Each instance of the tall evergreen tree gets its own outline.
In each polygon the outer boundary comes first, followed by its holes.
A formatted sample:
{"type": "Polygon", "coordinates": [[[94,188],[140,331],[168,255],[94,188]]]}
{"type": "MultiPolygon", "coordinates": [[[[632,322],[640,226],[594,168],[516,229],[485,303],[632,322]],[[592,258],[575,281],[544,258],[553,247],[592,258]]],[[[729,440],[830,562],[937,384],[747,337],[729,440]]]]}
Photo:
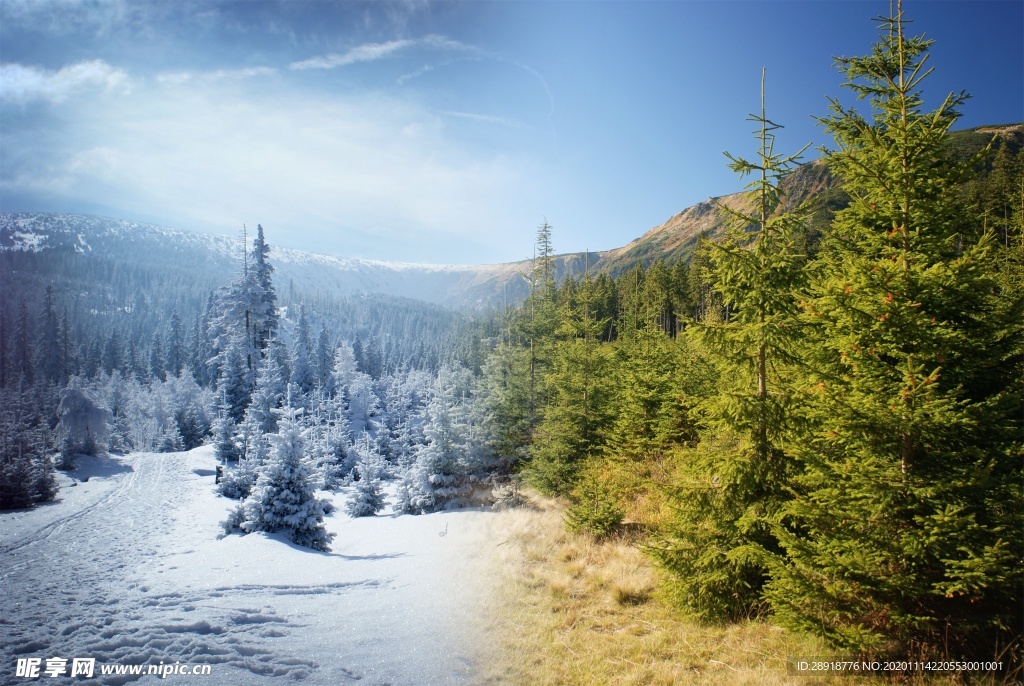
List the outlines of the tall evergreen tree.
{"type": "Polygon", "coordinates": [[[837,215],[805,308],[809,327],[807,392],[811,427],[799,448],[806,467],[796,483],[798,497],[788,502],[776,528],[785,549],[774,568],[768,596],[781,624],[817,633],[839,648],[903,655],[932,646],[936,653],[987,655],[1021,634],[1024,579],[1018,544],[1022,522],[1022,321],[1020,305],[999,288],[992,271],[1000,245],[990,231],[977,240],[976,219],[965,213],[955,188],[973,166],[952,160],[945,142],[966,94],[950,94],[937,110],[925,113],[920,92],[930,40],[908,36],[901,6],[883,23],[883,31],[869,56],[837,60],[849,89],[870,103],[868,116],[833,101],[823,123],[837,144],[828,161],[853,201],[837,215]]]}
{"type": "Polygon", "coordinates": [[[245,411],[250,402],[252,389],[249,382],[244,360],[244,341],[239,337],[235,344],[228,347],[225,363],[221,368],[221,375],[218,381],[218,389],[222,396],[225,412],[236,425],[242,421],[245,411]]]}
{"type": "Polygon", "coordinates": [[[168,329],[165,360],[167,373],[168,371],[171,376],[178,377],[185,363],[185,343],[183,336],[181,319],[176,310],[171,315],[168,329]]]}
{"type": "Polygon", "coordinates": [[[300,306],[300,314],[296,328],[295,339],[292,350],[291,382],[297,402],[302,403],[302,399],[314,388],[315,376],[312,361],[312,338],[309,325],[304,306],[300,306]]]}
{"type": "Polygon", "coordinates": [[[19,308],[19,312],[14,334],[12,357],[15,375],[19,375],[29,385],[33,384],[35,380],[33,332],[28,306],[26,302],[22,301],[19,308]]]}
{"type": "Polygon", "coordinates": [[[328,387],[333,366],[333,357],[329,334],[326,327],[326,324],[322,322],[320,331],[318,335],[313,360],[314,384],[322,389],[329,395],[331,390],[328,387]]]}
{"type": "Polygon", "coordinates": [[[558,331],[561,338],[554,346],[551,369],[544,384],[550,388],[550,400],[545,406],[531,446],[530,480],[544,492],[567,495],[575,485],[579,472],[586,460],[600,451],[610,417],[608,374],[610,363],[609,351],[596,340],[607,323],[591,316],[593,292],[588,270],[577,298],[567,300],[563,305],[562,324],[558,331]]]}
{"type": "Polygon", "coordinates": [[[63,382],[62,374],[63,370],[58,319],[56,309],[55,297],[52,284],[48,284],[45,293],[43,303],[43,309],[40,315],[36,331],[37,335],[36,352],[38,356],[37,367],[41,381],[59,384],[63,382]]]}
{"type": "Polygon", "coordinates": [[[251,254],[251,269],[257,296],[254,300],[253,317],[254,347],[261,352],[265,350],[278,329],[277,299],[272,279],[274,269],[269,260],[269,247],[265,240],[263,225],[257,225],[257,238],[253,242],[251,254]]]}
{"type": "Polygon", "coordinates": [[[10,374],[10,366],[8,350],[8,322],[3,307],[0,307],[0,389],[7,387],[10,374]]]}
{"type": "Polygon", "coordinates": [[[154,333],[153,339],[150,347],[149,370],[150,376],[162,382],[166,381],[167,376],[166,371],[166,365],[158,333],[154,333]]]}
{"type": "Polygon", "coordinates": [[[251,401],[245,412],[245,424],[251,425],[253,434],[268,434],[275,433],[277,428],[277,417],[275,410],[279,409],[285,397],[287,388],[287,379],[276,355],[268,355],[262,362],[257,371],[255,388],[252,395],[251,401]]]}
{"type": "Polygon", "coordinates": [[[709,317],[690,330],[699,343],[719,357],[719,392],[705,403],[708,426],[697,449],[689,456],[674,493],[673,504],[677,514],[665,529],[661,543],[652,549],[663,565],[676,574],[679,599],[698,615],[715,618],[747,616],[761,604],[761,593],[768,576],[768,557],[780,550],[770,525],[788,495],[794,466],[784,447],[792,406],[792,352],[804,258],[797,247],[803,231],[799,217],[789,213],[774,214],[781,203],[779,183],[796,165],[800,153],[785,157],[774,150],[776,125],[765,116],[763,74],[760,113],[749,118],[757,124],[758,147],[754,161],[728,155],[731,169],[742,177],[755,176],[747,186],[749,211],[730,210],[735,224],[722,244],[708,244],[708,275],[729,313],[728,321],[718,322],[709,317]]]}
{"type": "Polygon", "coordinates": [[[115,323],[112,327],[109,335],[104,345],[102,353],[102,369],[107,375],[111,375],[115,370],[121,371],[124,361],[120,333],[115,323]]]}

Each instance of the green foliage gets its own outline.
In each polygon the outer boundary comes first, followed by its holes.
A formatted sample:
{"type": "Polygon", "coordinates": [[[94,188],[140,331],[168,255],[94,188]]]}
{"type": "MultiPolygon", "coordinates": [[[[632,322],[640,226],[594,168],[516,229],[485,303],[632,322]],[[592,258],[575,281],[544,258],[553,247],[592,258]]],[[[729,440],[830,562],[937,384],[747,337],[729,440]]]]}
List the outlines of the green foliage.
{"type": "Polygon", "coordinates": [[[949,134],[965,95],[951,95],[935,112],[923,113],[920,89],[929,41],[905,37],[900,9],[868,57],[838,60],[850,88],[870,105],[867,117],[836,102],[823,122],[838,146],[822,163],[802,166],[774,151],[774,125],[760,110],[754,160],[729,157],[732,170],[752,178],[745,203],[719,208],[734,220],[723,240],[697,239],[689,264],[656,262],[648,244],[627,254],[636,264],[615,276],[566,278],[556,285],[550,263],[550,226],[541,227],[530,298],[506,322],[502,343],[484,366],[488,417],[496,451],[523,465],[523,477],[546,493],[570,498],[566,526],[600,536],[615,530],[623,518],[654,527],[645,548],[670,574],[670,593],[690,612],[707,621],[731,620],[768,612],[784,627],[818,635],[838,650],[882,654],[992,657],[1008,645],[1007,661],[1020,661],[1024,608],[1021,542],[1024,520],[1024,164],[1019,130],[949,134]]]}
{"type": "Polygon", "coordinates": [[[481,382],[477,392],[477,401],[483,406],[484,424],[489,449],[496,457],[503,471],[513,471],[527,456],[526,449],[534,428],[534,419],[530,411],[530,355],[528,349],[509,345],[499,345],[487,359],[483,366],[481,382]]]}
{"type": "Polygon", "coordinates": [[[870,119],[833,101],[831,115],[822,121],[838,145],[827,161],[853,202],[838,214],[823,248],[806,303],[805,391],[808,425],[798,446],[803,468],[774,526],[784,552],[774,558],[767,595],[780,624],[818,634],[840,649],[900,655],[929,644],[959,654],[991,650],[1002,630],[1020,633],[1022,567],[1010,541],[1024,529],[1019,504],[1021,476],[1021,321],[1019,303],[1000,288],[992,266],[1000,261],[998,244],[963,208],[957,189],[973,165],[952,159],[945,141],[966,95],[950,95],[935,112],[923,113],[920,92],[929,40],[905,37],[902,12],[896,12],[869,56],[838,61],[850,88],[870,102],[870,119]]]}
{"type": "Polygon", "coordinates": [[[711,284],[730,314],[725,322],[709,318],[690,330],[702,347],[715,353],[721,373],[718,392],[703,404],[709,422],[698,449],[688,452],[669,496],[675,514],[663,527],[650,552],[675,575],[679,599],[694,613],[706,619],[737,618],[756,612],[761,604],[761,589],[768,577],[767,559],[779,549],[769,523],[786,499],[793,466],[782,445],[790,429],[788,420],[793,403],[790,388],[797,293],[802,286],[805,258],[798,248],[805,231],[799,214],[776,212],[782,201],[778,185],[794,166],[798,156],[783,157],[774,151],[774,124],[765,117],[762,92],[762,112],[751,118],[759,124],[756,161],[729,156],[731,168],[742,176],[756,175],[748,187],[751,213],[731,211],[736,223],[722,244],[708,244],[706,268],[711,284]]]}
{"type": "Polygon", "coordinates": [[[617,503],[611,491],[603,482],[599,473],[594,470],[588,470],[571,496],[572,503],[565,514],[567,528],[571,531],[588,533],[598,538],[603,538],[615,532],[624,519],[624,513],[617,503]]]}
{"type": "Polygon", "coordinates": [[[588,457],[600,451],[610,416],[610,387],[608,382],[611,357],[606,346],[601,346],[596,338],[607,323],[591,318],[593,290],[588,274],[579,289],[578,296],[568,298],[562,308],[562,323],[557,332],[561,339],[554,342],[550,371],[544,385],[550,389],[550,399],[544,409],[530,449],[531,459],[527,478],[538,488],[548,494],[564,495],[573,487],[580,469],[588,457]]]}
{"type": "Polygon", "coordinates": [[[614,416],[606,447],[607,452],[612,459],[640,460],[666,453],[674,446],[690,444],[697,440],[697,428],[692,412],[711,383],[711,369],[705,360],[699,357],[685,338],[671,339],[655,327],[647,327],[638,332],[633,340],[619,342],[615,348],[614,371],[614,416]]]}

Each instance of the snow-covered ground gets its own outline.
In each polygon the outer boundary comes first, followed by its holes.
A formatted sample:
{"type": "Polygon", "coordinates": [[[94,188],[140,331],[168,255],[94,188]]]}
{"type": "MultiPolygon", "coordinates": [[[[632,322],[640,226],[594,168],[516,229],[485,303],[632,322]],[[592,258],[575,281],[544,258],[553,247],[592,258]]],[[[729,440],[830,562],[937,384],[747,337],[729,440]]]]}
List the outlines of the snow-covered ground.
{"type": "MultiPolygon", "coordinates": [[[[494,549],[490,512],[458,511],[419,516],[350,518],[343,513],[344,492],[334,496],[338,509],[326,518],[327,529],[336,534],[330,554],[296,547],[281,535],[221,536],[220,524],[233,502],[217,496],[213,487],[215,462],[210,446],[183,453],[142,453],[110,458],[81,458],[74,485],[65,476],[58,501],[32,510],[0,514],[0,684],[69,683],[72,679],[15,677],[16,658],[70,658],[93,657],[97,664],[211,664],[211,675],[201,680],[218,684],[261,684],[289,678],[312,684],[471,684],[482,652],[480,609],[489,593],[482,551],[494,549]]],[[[93,683],[123,683],[139,677],[98,677],[93,683]]],[[[143,676],[139,683],[157,682],[157,676],[143,676]]],[[[168,680],[193,680],[195,676],[170,676],[168,680]]]]}

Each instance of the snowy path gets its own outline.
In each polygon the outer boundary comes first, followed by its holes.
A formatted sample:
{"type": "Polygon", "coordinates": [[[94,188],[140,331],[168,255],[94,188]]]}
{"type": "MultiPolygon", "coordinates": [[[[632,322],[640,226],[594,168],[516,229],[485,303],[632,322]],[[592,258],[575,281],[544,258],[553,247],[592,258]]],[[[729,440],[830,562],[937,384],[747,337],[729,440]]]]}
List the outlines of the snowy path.
{"type": "MultiPolygon", "coordinates": [[[[329,555],[297,548],[281,537],[258,534],[217,539],[230,502],[213,494],[214,459],[208,446],[187,453],[139,454],[102,460],[86,458],[75,476],[92,478],[60,492],[61,501],[29,511],[0,514],[0,684],[61,683],[63,678],[21,679],[14,676],[14,662],[22,657],[94,657],[98,664],[209,664],[212,671],[208,684],[262,684],[290,677],[311,684],[473,684],[479,609],[487,589],[478,551],[487,549],[488,512],[466,511],[415,517],[383,516],[351,520],[338,509],[326,521],[336,535],[329,555]]],[[[157,676],[97,678],[98,683],[157,682],[157,676]]],[[[192,680],[195,676],[169,676],[170,680],[192,680]]]]}

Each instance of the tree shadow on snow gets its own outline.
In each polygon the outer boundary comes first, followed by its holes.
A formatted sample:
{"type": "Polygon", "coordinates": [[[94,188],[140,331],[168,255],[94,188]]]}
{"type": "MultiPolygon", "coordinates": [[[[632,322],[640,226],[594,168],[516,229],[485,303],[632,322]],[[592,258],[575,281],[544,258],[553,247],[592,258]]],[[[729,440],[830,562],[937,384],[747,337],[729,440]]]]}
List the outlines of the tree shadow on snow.
{"type": "Polygon", "coordinates": [[[290,540],[285,532],[265,533],[264,531],[264,535],[286,545],[294,550],[307,554],[312,554],[329,557],[339,558],[350,561],[369,561],[393,559],[409,556],[406,552],[385,553],[362,555],[348,555],[341,553],[330,551],[320,551],[299,545],[290,540]]]}
{"type": "Polygon", "coordinates": [[[106,478],[133,471],[132,466],[123,462],[111,455],[98,456],[86,455],[79,455],[75,457],[76,468],[62,472],[79,482],[87,482],[92,478],[106,478]]]}

